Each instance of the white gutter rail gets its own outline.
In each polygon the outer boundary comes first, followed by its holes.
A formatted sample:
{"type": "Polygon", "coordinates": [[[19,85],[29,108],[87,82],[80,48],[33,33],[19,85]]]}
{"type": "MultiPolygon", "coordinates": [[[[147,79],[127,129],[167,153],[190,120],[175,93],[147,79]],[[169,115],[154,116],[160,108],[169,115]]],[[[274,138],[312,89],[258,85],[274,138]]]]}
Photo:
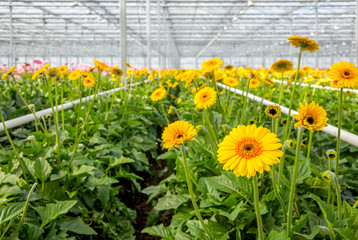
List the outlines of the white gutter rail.
{"type": "MultiPolygon", "coordinates": [[[[341,140],[342,140],[354,146],[358,147],[358,135],[356,135],[350,132],[341,129],[341,140]]],[[[323,131],[337,138],[338,128],[336,127],[328,124],[328,126],[323,128],[322,132],[323,131]]],[[[217,83],[217,85],[230,91],[241,95],[245,93],[244,92],[238,89],[233,88],[225,85],[221,83],[217,83]]],[[[258,102],[262,102],[262,98],[255,95],[248,93],[248,98],[258,102]]],[[[281,112],[287,115],[289,110],[286,106],[279,105],[281,109],[281,112]]],[[[263,103],[263,104],[267,106],[268,105],[277,104],[273,102],[265,99],[264,98],[263,103]]],[[[293,114],[298,114],[298,112],[293,110],[291,110],[291,116],[293,116],[293,114]]]]}
{"type": "MultiPolygon", "coordinates": [[[[5,125],[7,129],[11,129],[12,128],[17,127],[26,123],[33,121],[35,118],[33,114],[28,114],[11,120],[5,121],[5,125]]],[[[52,114],[52,108],[49,108],[35,112],[36,116],[38,117],[45,116],[48,114],[52,114]]],[[[80,103],[80,99],[67,103],[63,103],[63,109],[65,110],[71,108],[76,105],[80,103]]],[[[126,87],[119,87],[121,88],[117,88],[109,90],[104,92],[98,93],[98,96],[101,96],[117,92],[125,88],[126,87]]],[[[82,98],[81,102],[83,103],[93,99],[94,95],[93,95],[86,97],[82,98]]],[[[137,83],[131,84],[134,86],[151,81],[149,80],[145,80],[145,81],[137,83]]],[[[3,124],[0,124],[0,131],[4,131],[4,129],[3,124]]],[[[62,105],[58,105],[58,111],[62,111],[62,105]]]]}
{"type": "MultiPolygon", "coordinates": [[[[320,85],[314,84],[301,83],[297,83],[297,85],[301,85],[302,86],[315,88],[331,90],[335,90],[336,91],[341,89],[339,88],[334,88],[327,86],[324,87],[320,85]]],[[[347,91],[348,90],[355,93],[358,93],[358,90],[355,89],[343,88],[344,91],[347,91]]],[[[280,80],[273,80],[274,82],[282,84],[280,80]]],[[[287,85],[287,81],[284,81],[283,84],[286,85],[287,85]]]]}

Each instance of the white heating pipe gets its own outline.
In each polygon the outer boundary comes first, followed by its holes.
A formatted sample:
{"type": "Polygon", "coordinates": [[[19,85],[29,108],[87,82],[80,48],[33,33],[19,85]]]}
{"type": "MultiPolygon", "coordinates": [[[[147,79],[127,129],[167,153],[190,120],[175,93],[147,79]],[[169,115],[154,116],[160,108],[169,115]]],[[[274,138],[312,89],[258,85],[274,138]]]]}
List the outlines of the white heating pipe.
{"type": "MultiPolygon", "coordinates": [[[[10,129],[24,124],[33,121],[35,118],[33,114],[28,114],[11,120],[5,121],[5,125],[7,129],[10,129]]],[[[52,114],[52,108],[49,108],[42,110],[35,112],[35,113],[38,118],[42,116],[46,116],[48,114],[52,114]]],[[[80,103],[80,99],[74,101],[66,103],[63,104],[63,109],[68,109],[80,103]]],[[[121,88],[117,88],[110,90],[104,92],[98,93],[98,96],[101,96],[113,93],[113,92],[117,92],[125,88],[126,87],[119,87],[121,88]]],[[[83,103],[93,99],[94,95],[93,95],[86,97],[82,98],[81,102],[83,103]]],[[[134,83],[133,86],[139,85],[147,82],[151,80],[145,80],[144,82],[134,83]]],[[[4,129],[3,124],[0,124],[0,131],[4,131],[4,129]]],[[[62,111],[62,105],[58,105],[58,111],[62,111]]]]}
{"type": "MultiPolygon", "coordinates": [[[[353,145],[354,146],[358,147],[358,135],[356,135],[350,132],[341,129],[341,140],[342,140],[353,145]]],[[[337,138],[338,128],[336,127],[328,124],[328,126],[324,128],[321,130],[337,138]]],[[[217,83],[217,85],[230,91],[241,95],[245,93],[244,92],[238,89],[233,88],[220,83],[217,83]]],[[[258,102],[262,102],[262,98],[252,94],[248,94],[248,98],[258,102]]],[[[289,110],[286,106],[279,105],[281,109],[281,112],[287,115],[289,110]]],[[[263,102],[264,105],[268,105],[277,104],[273,102],[265,99],[264,99],[263,102]]],[[[298,114],[298,112],[293,110],[291,110],[291,116],[293,116],[293,114],[298,114]]]]}
{"type": "MultiPolygon", "coordinates": [[[[322,89],[333,90],[340,90],[340,88],[334,88],[326,86],[324,87],[320,85],[313,84],[301,83],[297,83],[297,85],[299,85],[309,87],[322,89]]],[[[358,93],[358,90],[346,88],[343,88],[344,91],[350,90],[351,92],[358,93]]],[[[281,81],[279,80],[272,80],[277,83],[281,83],[281,81]]],[[[287,81],[284,81],[283,84],[286,85],[287,85],[287,81]]]]}

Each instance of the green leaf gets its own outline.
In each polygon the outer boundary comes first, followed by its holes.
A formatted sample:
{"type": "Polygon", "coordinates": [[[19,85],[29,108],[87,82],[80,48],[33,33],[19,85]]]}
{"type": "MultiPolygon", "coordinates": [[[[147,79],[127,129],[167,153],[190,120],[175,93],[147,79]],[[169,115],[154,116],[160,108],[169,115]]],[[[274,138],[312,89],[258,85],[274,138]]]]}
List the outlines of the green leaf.
{"type": "MultiPolygon", "coordinates": [[[[309,162],[307,161],[303,161],[303,160],[299,162],[298,171],[297,177],[296,184],[300,184],[304,182],[302,181],[308,178],[311,177],[311,171],[309,167],[309,162]]],[[[293,172],[293,166],[288,166],[288,168],[290,175],[290,180],[292,180],[293,172]]]]}
{"type": "Polygon", "coordinates": [[[30,223],[25,223],[25,226],[26,224],[28,228],[27,230],[27,234],[28,240],[36,240],[40,239],[40,237],[44,232],[44,230],[38,226],[34,224],[30,223]]]}
{"type": "Polygon", "coordinates": [[[287,236],[286,232],[282,231],[283,232],[277,232],[276,230],[272,230],[269,235],[267,239],[268,240],[289,240],[291,239],[287,236]]]}
{"type": "Polygon", "coordinates": [[[219,215],[220,214],[227,217],[232,221],[235,221],[236,217],[237,219],[238,214],[246,210],[245,205],[243,201],[239,202],[235,207],[234,210],[230,213],[229,213],[225,211],[220,209],[219,211],[219,215]]]}
{"type": "Polygon", "coordinates": [[[149,165],[149,161],[145,154],[141,152],[133,152],[134,158],[139,161],[143,162],[144,164],[149,165]]]}
{"type": "Polygon", "coordinates": [[[91,145],[102,144],[106,144],[108,143],[105,138],[101,137],[99,133],[98,132],[96,133],[91,137],[89,141],[89,145],[93,146],[91,145]]]}
{"type": "Polygon", "coordinates": [[[90,227],[87,224],[83,223],[80,217],[77,217],[76,219],[70,220],[65,221],[60,224],[60,229],[65,230],[71,231],[78,234],[89,235],[97,235],[97,233],[90,227]]]}
{"type": "Polygon", "coordinates": [[[161,160],[164,159],[175,159],[177,158],[177,154],[173,151],[170,151],[166,152],[158,156],[157,159],[161,160]]]}
{"type": "Polygon", "coordinates": [[[67,201],[59,201],[55,204],[47,204],[46,206],[42,206],[34,207],[34,208],[38,213],[41,217],[42,221],[41,228],[42,228],[50,222],[59,216],[60,215],[65,214],[78,202],[75,200],[69,200],[67,201]]]}
{"type": "Polygon", "coordinates": [[[307,213],[308,214],[301,215],[300,219],[297,220],[294,225],[292,229],[292,230],[297,232],[301,232],[302,229],[304,225],[308,219],[309,214],[307,213]]]}
{"type": "Polygon", "coordinates": [[[88,178],[87,185],[91,188],[93,188],[98,186],[109,185],[114,183],[118,183],[119,181],[113,178],[111,178],[107,176],[101,177],[103,178],[99,178],[91,176],[88,178]]]}
{"type": "Polygon", "coordinates": [[[93,170],[97,169],[96,167],[87,165],[82,165],[79,167],[78,168],[75,164],[72,168],[72,174],[70,175],[74,176],[78,176],[84,174],[90,174],[88,173],[95,171],[93,170]]]}
{"type": "Polygon", "coordinates": [[[189,195],[185,194],[180,194],[182,195],[167,195],[159,199],[157,205],[155,206],[155,210],[159,210],[160,211],[162,210],[175,209],[177,208],[189,200],[189,195]]]}
{"type": "Polygon", "coordinates": [[[22,203],[11,203],[6,206],[4,205],[0,206],[0,224],[4,223],[7,221],[8,221],[16,216],[22,212],[23,212],[25,206],[25,202],[20,202],[22,203]]]}
{"type": "Polygon", "coordinates": [[[135,162],[135,160],[127,157],[124,157],[123,155],[119,158],[115,158],[113,162],[110,165],[111,169],[112,168],[121,164],[130,163],[135,162]]]}
{"type": "Polygon", "coordinates": [[[150,186],[142,190],[143,193],[149,195],[147,202],[147,203],[151,201],[154,198],[163,193],[164,193],[165,189],[162,185],[158,185],[156,186],[150,186]]]}
{"type": "Polygon", "coordinates": [[[161,237],[165,239],[174,239],[171,234],[171,228],[169,227],[164,227],[164,225],[162,224],[159,225],[150,227],[148,227],[142,230],[142,233],[146,233],[150,235],[155,236],[161,237]]]}
{"type": "Polygon", "coordinates": [[[34,164],[34,173],[37,178],[42,182],[45,182],[49,175],[51,174],[52,168],[49,163],[48,163],[46,159],[39,157],[41,158],[36,159],[35,163],[34,164]]]}

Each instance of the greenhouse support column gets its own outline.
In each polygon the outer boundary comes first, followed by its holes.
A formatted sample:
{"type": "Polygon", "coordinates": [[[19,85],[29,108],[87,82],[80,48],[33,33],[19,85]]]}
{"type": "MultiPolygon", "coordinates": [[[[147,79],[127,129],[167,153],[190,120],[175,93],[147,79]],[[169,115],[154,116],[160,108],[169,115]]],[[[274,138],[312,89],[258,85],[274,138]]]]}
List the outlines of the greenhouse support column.
{"type": "Polygon", "coordinates": [[[151,20],[150,12],[150,8],[151,2],[150,0],[146,0],[146,24],[147,42],[147,67],[149,71],[151,68],[151,24],[150,20],[151,20]]]}
{"type": "Polygon", "coordinates": [[[46,27],[45,13],[43,10],[42,12],[42,22],[43,26],[42,29],[43,45],[43,59],[45,62],[45,58],[47,57],[47,53],[46,38],[45,26],[46,27]]]}
{"type": "Polygon", "coordinates": [[[334,47],[333,43],[333,39],[331,37],[331,64],[329,65],[333,65],[334,59],[334,54],[333,53],[334,51],[333,47],[334,47]]]}
{"type": "Polygon", "coordinates": [[[198,63],[198,57],[195,57],[195,68],[198,69],[199,68],[198,63]]]}
{"type": "Polygon", "coordinates": [[[67,21],[65,21],[65,51],[66,55],[65,60],[67,62],[69,61],[68,57],[69,53],[68,48],[69,50],[68,46],[68,42],[67,40],[68,36],[68,32],[67,21]]]}
{"type": "MultiPolygon", "coordinates": [[[[124,78],[122,79],[125,79],[125,74],[126,74],[124,62],[127,62],[127,44],[126,25],[126,0],[120,0],[120,50],[121,64],[121,68],[124,72],[124,78]]],[[[127,87],[127,81],[125,81],[125,87],[127,87]]]]}
{"type": "Polygon", "coordinates": [[[14,53],[13,32],[13,24],[12,7],[12,0],[9,0],[9,10],[10,26],[10,40],[9,38],[10,44],[10,56],[9,67],[11,67],[14,63],[14,53]]]}
{"type": "Polygon", "coordinates": [[[158,13],[157,15],[158,35],[158,40],[157,38],[158,44],[158,67],[161,68],[162,68],[162,64],[161,51],[161,20],[160,1],[162,0],[157,0],[157,9],[158,13]]]}
{"type": "MultiPolygon", "coordinates": [[[[315,6],[315,40],[318,44],[318,0],[316,0],[315,3],[316,3],[315,6]]],[[[316,51],[315,56],[315,68],[318,68],[318,51],[316,51]]]]}
{"type": "Polygon", "coordinates": [[[356,65],[358,65],[358,0],[356,0],[356,65]]]}

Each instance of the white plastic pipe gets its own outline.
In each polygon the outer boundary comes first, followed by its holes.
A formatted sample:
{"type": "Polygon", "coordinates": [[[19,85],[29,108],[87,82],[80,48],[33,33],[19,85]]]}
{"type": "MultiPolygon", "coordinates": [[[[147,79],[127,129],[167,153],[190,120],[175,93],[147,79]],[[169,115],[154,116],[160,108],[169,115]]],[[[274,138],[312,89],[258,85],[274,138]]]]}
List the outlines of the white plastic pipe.
{"type": "MultiPolygon", "coordinates": [[[[5,125],[7,129],[10,129],[24,124],[33,121],[35,118],[33,114],[28,114],[11,120],[5,121],[5,125]]],[[[35,113],[38,118],[42,116],[46,116],[48,114],[52,114],[52,108],[49,108],[42,110],[35,112],[35,113]]],[[[71,108],[77,104],[80,103],[80,99],[64,104],[63,103],[63,109],[65,110],[71,108]]],[[[126,87],[119,87],[121,88],[117,88],[110,90],[104,92],[98,93],[98,96],[101,96],[117,92],[125,88],[126,87]]],[[[81,101],[82,103],[87,102],[92,99],[93,99],[94,95],[90,95],[92,96],[84,97],[81,101]]],[[[133,86],[139,85],[147,82],[151,80],[147,80],[138,83],[134,83],[133,86]]],[[[3,124],[0,124],[0,131],[4,131],[4,129],[3,124]]],[[[62,105],[59,105],[58,106],[58,111],[62,111],[62,105]]]]}
{"type": "MultiPolygon", "coordinates": [[[[340,90],[340,88],[334,88],[326,86],[324,87],[320,85],[313,84],[301,83],[297,83],[297,85],[299,85],[309,87],[322,89],[333,90],[340,90]]],[[[344,91],[347,91],[348,90],[355,93],[358,93],[358,90],[346,88],[343,88],[344,91]]],[[[282,84],[280,80],[273,80],[274,82],[282,84]]],[[[287,81],[284,81],[283,84],[287,85],[287,81]]]]}
{"type": "MultiPolygon", "coordinates": [[[[341,129],[341,140],[342,140],[354,146],[358,147],[358,135],[356,135],[350,132],[341,129]]],[[[334,126],[328,124],[328,126],[324,128],[321,130],[335,137],[337,137],[338,132],[338,128],[334,126]]],[[[244,92],[238,89],[233,88],[220,83],[217,83],[217,85],[230,91],[241,95],[245,93],[244,92]]],[[[248,98],[258,102],[262,102],[262,98],[252,94],[248,94],[248,98]]],[[[286,106],[279,105],[281,109],[281,112],[287,115],[289,110],[286,106]]],[[[264,98],[263,103],[263,104],[267,106],[268,105],[277,104],[273,102],[265,99],[264,98]]],[[[299,113],[297,111],[291,110],[291,116],[292,116],[299,113]]]]}

